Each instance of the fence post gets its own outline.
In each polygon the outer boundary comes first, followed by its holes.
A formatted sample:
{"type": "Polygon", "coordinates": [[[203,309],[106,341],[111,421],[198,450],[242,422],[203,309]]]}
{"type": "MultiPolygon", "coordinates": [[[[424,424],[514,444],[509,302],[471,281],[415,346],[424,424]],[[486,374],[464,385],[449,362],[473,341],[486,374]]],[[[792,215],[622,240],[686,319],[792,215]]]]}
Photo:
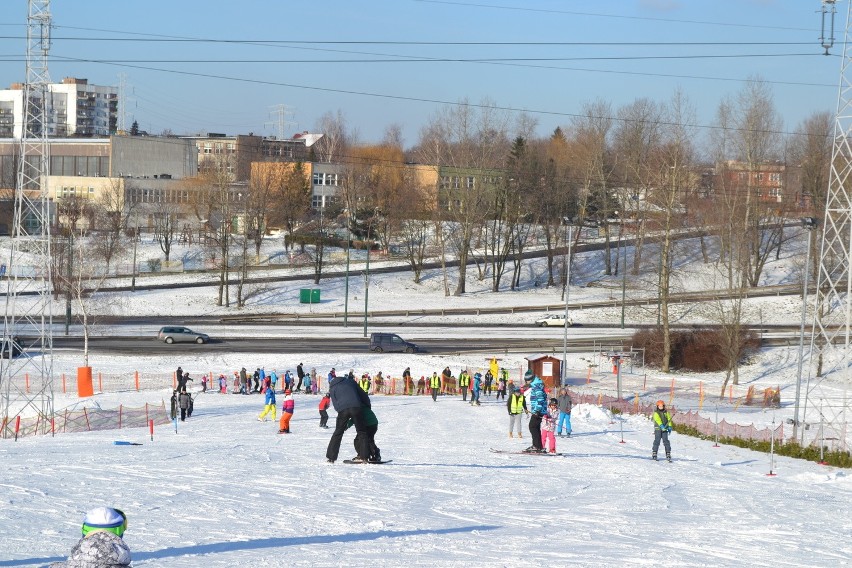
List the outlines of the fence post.
{"type": "Polygon", "coordinates": [[[98,372],[98,378],[99,390],[102,394],[103,393],[102,374],[101,372],[98,372]]]}
{"type": "Polygon", "coordinates": [[[66,394],[67,393],[66,386],[66,377],[65,373],[62,373],[61,378],[62,376],[62,390],[63,394],[66,394]]]}
{"type": "Polygon", "coordinates": [[[135,387],[136,391],[139,391],[140,390],[139,379],[139,374],[138,370],[136,371],[135,372],[135,378],[134,376],[135,383],[135,387]]]}
{"type": "Polygon", "coordinates": [[[715,411],[714,432],[714,445],[711,447],[716,447],[716,448],[720,447],[718,441],[718,422],[719,424],[718,415],[718,402],[715,407],[715,411]]]}

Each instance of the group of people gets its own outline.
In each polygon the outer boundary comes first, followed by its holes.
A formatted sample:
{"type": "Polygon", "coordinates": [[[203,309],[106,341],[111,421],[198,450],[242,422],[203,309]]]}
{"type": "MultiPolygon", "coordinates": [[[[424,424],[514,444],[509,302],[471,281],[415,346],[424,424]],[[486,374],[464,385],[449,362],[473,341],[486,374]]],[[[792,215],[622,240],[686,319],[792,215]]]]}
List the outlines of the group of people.
{"type": "Polygon", "coordinates": [[[191,416],[194,408],[194,399],[187,389],[187,383],[193,381],[188,372],[184,372],[179,365],[175,373],[176,388],[173,392],[170,402],[170,416],[172,420],[176,419],[179,412],[180,420],[184,421],[191,416]]]}

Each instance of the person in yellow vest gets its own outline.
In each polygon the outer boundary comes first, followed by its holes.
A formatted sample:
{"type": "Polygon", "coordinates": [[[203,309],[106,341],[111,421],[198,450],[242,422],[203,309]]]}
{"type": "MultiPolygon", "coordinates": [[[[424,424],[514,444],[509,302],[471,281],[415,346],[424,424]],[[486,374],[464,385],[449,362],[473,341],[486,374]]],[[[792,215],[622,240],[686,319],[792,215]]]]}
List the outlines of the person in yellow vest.
{"type": "Polygon", "coordinates": [[[436,401],[441,385],[441,380],[436,371],[432,373],[434,374],[430,378],[430,384],[431,394],[434,402],[436,401]]]}
{"type": "Polygon", "coordinates": [[[359,382],[359,385],[364,391],[365,392],[369,394],[370,386],[370,379],[369,374],[364,373],[361,378],[359,382]]]}
{"type": "Polygon", "coordinates": [[[652,459],[656,461],[660,442],[662,441],[665,449],[667,461],[671,462],[671,448],[668,436],[672,430],[673,424],[671,414],[667,411],[663,400],[658,400],[656,404],[656,408],[652,416],[655,436],[652,448],[652,459]]]}
{"type": "Polygon", "coordinates": [[[517,429],[518,438],[522,438],[522,418],[523,414],[529,414],[526,404],[526,399],[519,388],[515,388],[507,400],[507,408],[510,418],[509,437],[513,438],[513,430],[517,429]]]}
{"type": "Polygon", "coordinates": [[[458,383],[461,390],[463,401],[467,401],[468,390],[470,386],[470,376],[467,370],[463,369],[460,373],[458,379],[458,383]]]}

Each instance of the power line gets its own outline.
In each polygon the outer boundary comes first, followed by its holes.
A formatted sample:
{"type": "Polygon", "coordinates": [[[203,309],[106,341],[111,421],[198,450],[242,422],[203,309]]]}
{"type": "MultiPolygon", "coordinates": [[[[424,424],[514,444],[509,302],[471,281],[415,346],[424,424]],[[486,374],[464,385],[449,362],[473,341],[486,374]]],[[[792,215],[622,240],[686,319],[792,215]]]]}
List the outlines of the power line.
{"type": "MultiPolygon", "coordinates": [[[[139,65],[111,63],[101,60],[57,57],[69,61],[102,64],[179,75],[278,87],[370,97],[374,98],[455,106],[465,106],[473,108],[484,108],[512,112],[523,112],[540,115],[573,118],[585,118],[585,115],[560,111],[543,110],[467,102],[449,101],[438,99],[362,91],[337,88],[313,86],[259,79],[253,79],[193,71],[184,71],[139,65]]],[[[687,124],[659,121],[659,125],[706,129],[710,130],[751,131],[763,133],[784,135],[793,133],[785,131],[740,129],[717,125],[687,124]]],[[[636,122],[633,120],[612,116],[610,117],[594,117],[624,122],[636,122]]]]}
{"type": "Polygon", "coordinates": [[[478,3],[469,3],[446,0],[412,0],[416,2],[449,5],[453,6],[483,8],[500,10],[530,12],[548,14],[559,14],[579,16],[648,21],[683,24],[712,25],[718,26],[763,29],[796,31],[819,32],[816,29],[748,24],[725,22],[651,17],[643,16],[632,16],[598,13],[561,10],[498,5],[478,3]]]}

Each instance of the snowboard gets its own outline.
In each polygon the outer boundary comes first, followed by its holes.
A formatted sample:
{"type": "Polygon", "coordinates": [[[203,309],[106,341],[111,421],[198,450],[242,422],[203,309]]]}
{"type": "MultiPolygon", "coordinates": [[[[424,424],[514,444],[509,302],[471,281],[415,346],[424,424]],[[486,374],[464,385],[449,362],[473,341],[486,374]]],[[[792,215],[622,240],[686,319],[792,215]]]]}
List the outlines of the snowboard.
{"type": "Polygon", "coordinates": [[[385,460],[377,462],[357,462],[352,460],[346,459],[348,460],[343,460],[343,463],[347,464],[364,465],[371,465],[386,464],[391,462],[394,460],[385,460]]]}
{"type": "Polygon", "coordinates": [[[546,453],[528,452],[522,451],[502,450],[491,448],[490,451],[494,453],[524,455],[549,456],[564,456],[569,454],[563,453],[546,453]]]}

